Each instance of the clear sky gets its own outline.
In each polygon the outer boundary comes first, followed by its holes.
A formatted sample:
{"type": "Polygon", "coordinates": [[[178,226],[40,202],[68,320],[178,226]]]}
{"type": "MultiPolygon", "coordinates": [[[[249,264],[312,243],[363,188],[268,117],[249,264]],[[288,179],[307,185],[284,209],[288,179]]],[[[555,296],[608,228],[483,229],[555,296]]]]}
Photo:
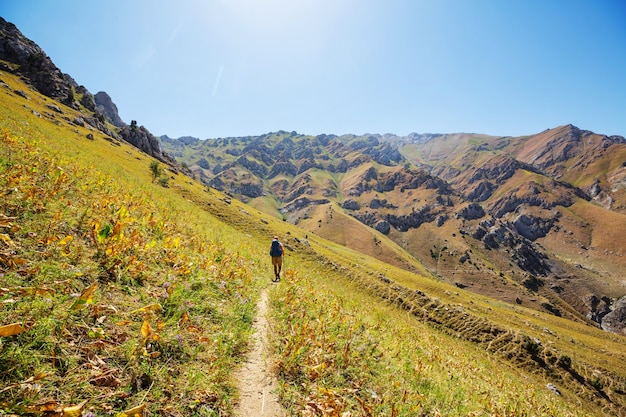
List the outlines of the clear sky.
{"type": "Polygon", "coordinates": [[[45,50],[58,67],[92,92],[106,91],[116,104],[124,122],[135,120],[156,135],[193,136],[201,138],[258,135],[283,129],[305,134],[422,133],[470,132],[513,136],[530,134],[568,123],[603,134],[626,136],[626,0],[105,0],[0,0],[0,14],[45,50]]]}

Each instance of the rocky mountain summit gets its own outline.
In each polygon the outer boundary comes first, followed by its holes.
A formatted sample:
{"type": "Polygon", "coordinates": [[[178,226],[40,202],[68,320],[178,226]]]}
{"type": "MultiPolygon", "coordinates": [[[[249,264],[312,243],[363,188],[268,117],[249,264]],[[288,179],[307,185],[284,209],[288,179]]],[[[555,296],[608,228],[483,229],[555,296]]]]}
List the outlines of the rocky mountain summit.
{"type": "Polygon", "coordinates": [[[309,136],[283,131],[250,137],[209,139],[160,137],[164,149],[189,167],[196,179],[243,199],[255,207],[328,238],[412,270],[411,261],[400,261],[391,247],[396,246],[430,269],[433,275],[477,292],[600,326],[621,334],[626,326],[622,298],[626,292],[624,279],[626,247],[619,235],[626,232],[626,142],[623,137],[599,135],[568,125],[520,138],[468,134],[354,135],[327,135],[309,136]],[[593,304],[592,299],[605,300],[593,304]]]}
{"type": "MultiPolygon", "coordinates": [[[[115,139],[127,141],[150,155],[169,165],[174,169],[178,169],[175,160],[171,158],[161,149],[159,140],[155,137],[143,126],[139,129],[127,129],[127,124],[123,122],[118,113],[117,107],[106,92],[99,92],[95,96],[83,86],[78,84],[71,76],[62,72],[39,46],[22,34],[16,26],[0,17],[0,70],[18,74],[37,91],[59,102],[82,112],[84,117],[77,123],[84,123],[98,130],[115,139]]],[[[26,96],[26,92],[20,92],[26,96]]]]}

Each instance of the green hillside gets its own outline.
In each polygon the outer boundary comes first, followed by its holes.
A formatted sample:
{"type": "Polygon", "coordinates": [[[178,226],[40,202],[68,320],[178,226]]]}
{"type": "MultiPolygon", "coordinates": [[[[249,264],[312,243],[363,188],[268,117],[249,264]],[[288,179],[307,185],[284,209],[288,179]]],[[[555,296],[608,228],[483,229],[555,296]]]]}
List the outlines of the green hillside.
{"type": "Polygon", "coordinates": [[[126,415],[231,416],[239,391],[233,373],[248,351],[256,302],[261,291],[269,291],[271,329],[268,346],[279,385],[279,398],[289,415],[312,416],[609,416],[626,414],[626,338],[586,325],[464,291],[420,273],[412,273],[341,246],[261,212],[185,176],[165,170],[159,179],[153,176],[154,161],[131,146],[75,123],[80,113],[36,93],[14,76],[0,71],[0,308],[0,413],[5,415],[84,416],[126,415]],[[280,235],[287,249],[284,280],[272,285],[267,252],[273,234],[280,235]]]}

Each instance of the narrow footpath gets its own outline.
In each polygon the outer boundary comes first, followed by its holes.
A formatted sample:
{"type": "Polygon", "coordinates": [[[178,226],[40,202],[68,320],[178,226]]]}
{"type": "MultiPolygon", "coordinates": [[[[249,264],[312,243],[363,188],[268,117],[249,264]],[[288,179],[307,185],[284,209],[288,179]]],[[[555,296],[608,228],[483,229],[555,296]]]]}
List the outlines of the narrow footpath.
{"type": "Polygon", "coordinates": [[[239,403],[235,406],[234,415],[238,417],[286,417],[286,412],[278,402],[276,394],[277,383],[270,370],[271,365],[267,345],[267,333],[269,326],[267,315],[268,294],[266,289],[264,289],[257,304],[257,313],[253,323],[254,331],[252,348],[244,364],[235,373],[235,378],[239,385],[240,393],[239,403]]]}

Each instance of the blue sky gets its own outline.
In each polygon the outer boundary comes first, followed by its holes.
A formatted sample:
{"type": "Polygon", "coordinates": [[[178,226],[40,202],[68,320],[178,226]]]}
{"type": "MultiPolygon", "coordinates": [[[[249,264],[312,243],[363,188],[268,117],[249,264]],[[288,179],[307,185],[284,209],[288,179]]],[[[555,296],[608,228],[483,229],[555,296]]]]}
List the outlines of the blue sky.
{"type": "Polygon", "coordinates": [[[626,2],[619,0],[121,0],[0,0],[0,14],[45,50],[58,67],[92,92],[106,91],[116,103],[123,121],[135,120],[156,135],[191,136],[202,138],[257,135],[279,130],[296,131],[303,134],[422,133],[469,132],[515,136],[535,133],[567,123],[602,134],[626,136],[626,2]]]}

